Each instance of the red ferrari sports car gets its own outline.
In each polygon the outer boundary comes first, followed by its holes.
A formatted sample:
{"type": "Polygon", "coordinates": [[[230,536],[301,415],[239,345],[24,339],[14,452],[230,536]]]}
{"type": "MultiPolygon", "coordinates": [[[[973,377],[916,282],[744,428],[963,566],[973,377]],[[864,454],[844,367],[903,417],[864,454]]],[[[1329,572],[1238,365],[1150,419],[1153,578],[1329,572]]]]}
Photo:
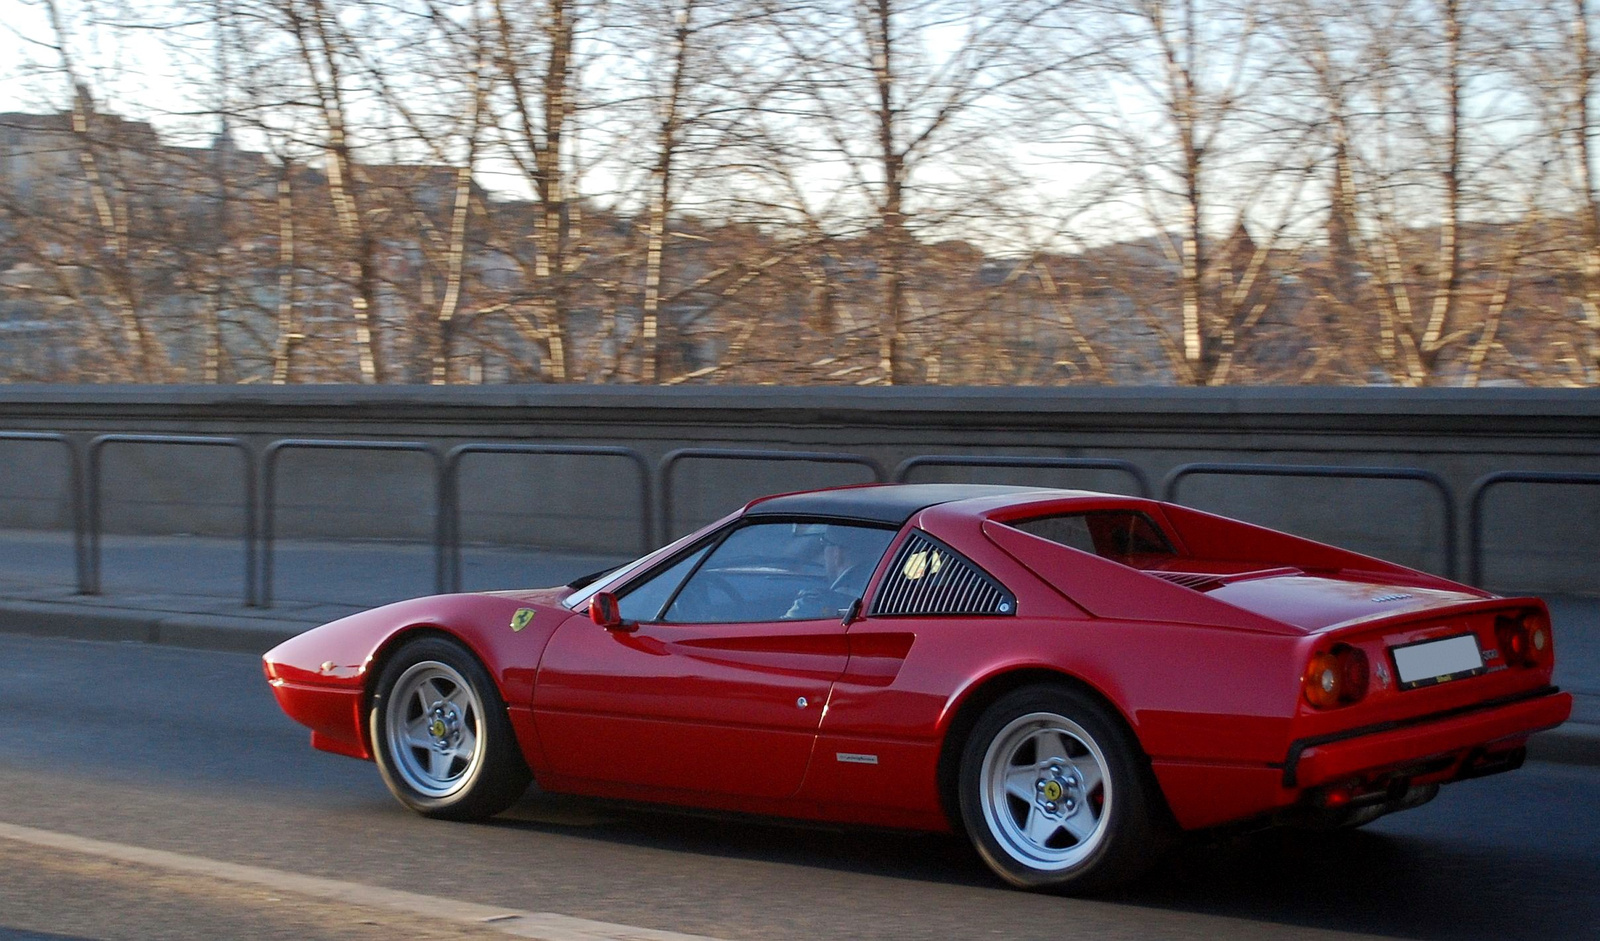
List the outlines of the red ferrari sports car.
{"type": "Polygon", "coordinates": [[[429,596],[356,614],[296,637],[265,654],[265,671],[281,708],[310,729],[313,747],[374,761],[400,802],[429,817],[484,818],[509,807],[535,778],[548,791],[836,822],[964,832],[997,875],[1018,886],[1090,891],[1139,875],[1176,832],[1244,823],[1352,826],[1431,800],[1441,784],[1518,768],[1530,734],[1563,722],[1572,698],[1552,687],[1553,643],[1547,609],[1537,598],[1506,598],[1356,553],[1176,505],[1122,496],[1020,487],[942,484],[866,486],[766,497],[625,567],[563,588],[429,596]]]}

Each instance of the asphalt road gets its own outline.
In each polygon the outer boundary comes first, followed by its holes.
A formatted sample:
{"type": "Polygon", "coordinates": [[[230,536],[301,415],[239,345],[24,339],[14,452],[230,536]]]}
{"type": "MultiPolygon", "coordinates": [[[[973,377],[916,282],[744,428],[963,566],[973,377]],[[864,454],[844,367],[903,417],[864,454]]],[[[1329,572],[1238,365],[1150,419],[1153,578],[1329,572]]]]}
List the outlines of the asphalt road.
{"type": "Polygon", "coordinates": [[[451,921],[445,900],[727,939],[1118,938],[1598,938],[1600,930],[1600,767],[1532,763],[1519,772],[1452,786],[1431,805],[1344,835],[1274,834],[1183,849],[1143,884],[1112,897],[1082,900],[1023,894],[999,886],[955,838],[860,831],[831,831],[619,807],[534,793],[493,824],[467,825],[428,821],[405,812],[387,795],[371,765],[310,751],[304,731],[276,712],[254,657],[233,653],[0,636],[0,939],[503,937],[490,926],[451,921]],[[350,885],[439,901],[438,917],[373,902],[350,885]],[[4,827],[104,842],[64,849],[6,837],[4,827]],[[160,850],[190,870],[94,849],[160,850]],[[223,864],[257,867],[278,882],[240,882],[223,864]]]}

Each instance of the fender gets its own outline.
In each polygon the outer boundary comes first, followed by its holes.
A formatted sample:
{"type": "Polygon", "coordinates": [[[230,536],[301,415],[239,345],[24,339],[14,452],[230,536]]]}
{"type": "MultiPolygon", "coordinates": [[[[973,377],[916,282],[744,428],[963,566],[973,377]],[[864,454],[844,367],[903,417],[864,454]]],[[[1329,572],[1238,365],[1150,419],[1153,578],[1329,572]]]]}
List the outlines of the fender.
{"type": "Polygon", "coordinates": [[[282,709],[312,730],[312,744],[322,750],[370,759],[371,747],[364,719],[370,688],[385,660],[411,635],[421,630],[443,633],[465,645],[496,679],[530,764],[541,764],[537,742],[528,735],[532,724],[517,719],[530,708],[536,665],[556,627],[575,615],[558,603],[570,592],[565,589],[532,592],[478,593],[430,596],[391,604],[340,619],[279,644],[262,657],[264,670],[282,709]]]}

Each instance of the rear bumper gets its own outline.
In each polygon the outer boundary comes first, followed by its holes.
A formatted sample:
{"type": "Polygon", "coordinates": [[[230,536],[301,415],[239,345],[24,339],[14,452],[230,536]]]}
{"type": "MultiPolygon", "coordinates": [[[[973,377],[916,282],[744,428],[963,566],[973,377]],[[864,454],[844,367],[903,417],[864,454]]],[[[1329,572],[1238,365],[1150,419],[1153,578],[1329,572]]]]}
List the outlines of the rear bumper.
{"type": "Polygon", "coordinates": [[[1572,696],[1551,686],[1458,710],[1347,730],[1322,736],[1297,740],[1290,746],[1283,768],[1282,785],[1286,788],[1307,788],[1370,772],[1399,767],[1422,760],[1502,744],[1508,749],[1520,746],[1529,734],[1558,726],[1571,715],[1572,696]]]}

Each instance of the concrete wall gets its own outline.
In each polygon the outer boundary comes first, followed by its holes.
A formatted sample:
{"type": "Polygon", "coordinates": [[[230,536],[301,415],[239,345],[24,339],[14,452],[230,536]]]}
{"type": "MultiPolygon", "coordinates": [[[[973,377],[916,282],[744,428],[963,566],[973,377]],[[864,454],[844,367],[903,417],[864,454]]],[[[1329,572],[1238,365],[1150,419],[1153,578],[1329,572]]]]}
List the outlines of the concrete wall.
{"type": "MultiPolygon", "coordinates": [[[[1173,467],[1195,461],[1402,466],[1434,470],[1455,489],[1461,550],[1466,546],[1466,495],[1473,480],[1497,470],[1600,472],[1600,390],[1172,389],[964,389],[521,387],[460,388],[0,386],[0,430],[59,431],[87,439],[110,431],[244,436],[257,450],[282,437],[414,440],[449,445],[470,441],[626,445],[655,463],[673,449],[690,446],[844,451],[868,456],[890,469],[911,455],[941,453],[1123,458],[1139,465],[1157,486],[1173,467]]],[[[619,459],[479,455],[463,464],[463,539],[597,551],[631,550],[638,542],[638,472],[619,459]]],[[[1432,491],[1412,482],[1190,477],[1178,492],[1180,502],[1324,539],[1436,571],[1445,570],[1443,514],[1432,491]]],[[[283,536],[428,539],[433,525],[428,458],[413,454],[290,452],[281,459],[279,531],[283,536]]],[[[1487,504],[1485,581],[1493,587],[1600,594],[1600,487],[1513,485],[1493,492],[1487,504]]],[[[233,451],[118,444],[103,452],[108,532],[237,533],[241,522],[240,457],[233,451]]],[[[761,493],[869,479],[864,469],[845,466],[688,461],[673,476],[678,532],[700,524],[761,493]]],[[[70,514],[60,449],[47,444],[0,442],[0,528],[64,528],[70,514]]],[[[1130,480],[1104,471],[924,470],[914,480],[989,480],[1129,491],[1130,480]]]]}

